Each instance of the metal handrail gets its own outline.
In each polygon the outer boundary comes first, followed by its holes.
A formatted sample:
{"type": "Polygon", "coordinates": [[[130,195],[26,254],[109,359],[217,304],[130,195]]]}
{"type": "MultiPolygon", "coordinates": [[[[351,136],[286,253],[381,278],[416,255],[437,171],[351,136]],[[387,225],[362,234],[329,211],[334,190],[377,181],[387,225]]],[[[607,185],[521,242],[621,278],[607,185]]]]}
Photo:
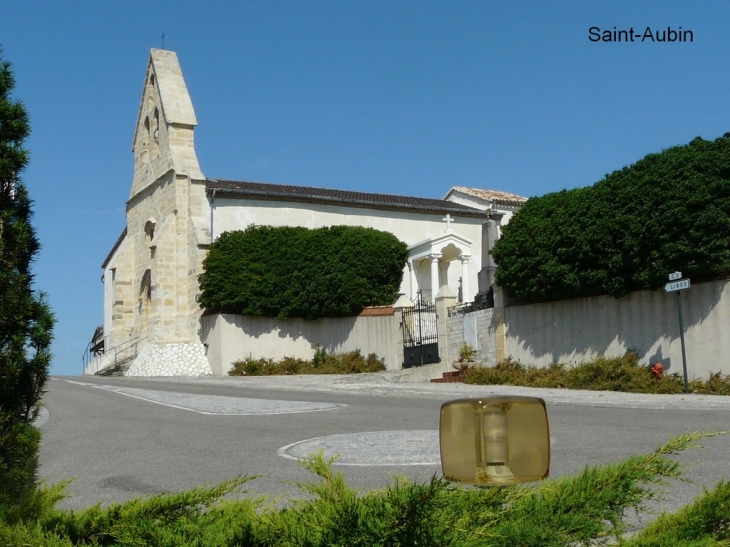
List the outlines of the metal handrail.
{"type": "MultiPolygon", "coordinates": [[[[101,355],[111,354],[112,350],[114,353],[114,358],[113,363],[109,368],[116,367],[119,363],[119,355],[123,352],[132,347],[134,348],[131,358],[138,356],[138,344],[148,337],[137,337],[123,342],[107,350],[106,345],[107,339],[109,338],[108,335],[103,338],[104,342],[104,350],[101,355]]],[[[92,359],[90,349],[96,345],[93,341],[88,344],[81,361],[83,365],[82,374],[84,374],[87,366],[88,366],[92,359]]]]}

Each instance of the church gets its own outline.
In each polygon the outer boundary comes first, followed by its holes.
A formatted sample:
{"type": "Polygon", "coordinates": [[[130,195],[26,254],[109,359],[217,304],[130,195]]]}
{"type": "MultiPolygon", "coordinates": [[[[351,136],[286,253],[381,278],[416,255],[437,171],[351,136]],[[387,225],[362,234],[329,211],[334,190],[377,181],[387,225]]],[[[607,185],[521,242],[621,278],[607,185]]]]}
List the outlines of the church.
{"type": "Polygon", "coordinates": [[[493,281],[494,267],[488,252],[502,227],[527,199],[510,193],[453,186],[442,199],[438,199],[210,178],[202,173],[195,151],[194,136],[197,120],[176,53],[167,50],[151,49],[133,141],[134,171],[129,198],[126,204],[126,226],[103,262],[104,304],[103,326],[98,331],[86,372],[92,373],[111,367],[126,352],[133,362],[129,371],[132,376],[138,362],[182,362],[177,374],[197,375],[226,370],[228,363],[210,363],[211,354],[201,338],[198,276],[209,245],[223,232],[244,229],[249,225],[300,226],[311,228],[336,225],[356,225],[391,232],[409,247],[400,293],[411,301],[418,296],[430,302],[440,293],[459,294],[462,302],[472,302],[478,294],[486,294],[493,281]]]}

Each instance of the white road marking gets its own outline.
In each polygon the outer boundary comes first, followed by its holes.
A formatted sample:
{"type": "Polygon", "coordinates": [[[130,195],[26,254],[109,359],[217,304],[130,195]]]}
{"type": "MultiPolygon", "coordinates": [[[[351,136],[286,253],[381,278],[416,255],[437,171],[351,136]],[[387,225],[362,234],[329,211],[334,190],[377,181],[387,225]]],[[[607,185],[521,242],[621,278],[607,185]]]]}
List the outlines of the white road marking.
{"type": "MultiPolygon", "coordinates": [[[[62,380],[64,381],[72,384],[86,386],[95,386],[96,384],[89,383],[76,381],[70,380],[62,380]]],[[[55,380],[57,380],[58,379],[52,378],[50,379],[55,380]]]]}
{"type": "Polygon", "coordinates": [[[73,382],[77,384],[86,385],[160,405],[207,415],[227,415],[234,416],[257,415],[272,415],[332,410],[347,406],[342,404],[315,402],[276,400],[231,397],[223,396],[181,393],[118,387],[106,385],[88,384],[73,382]]]}

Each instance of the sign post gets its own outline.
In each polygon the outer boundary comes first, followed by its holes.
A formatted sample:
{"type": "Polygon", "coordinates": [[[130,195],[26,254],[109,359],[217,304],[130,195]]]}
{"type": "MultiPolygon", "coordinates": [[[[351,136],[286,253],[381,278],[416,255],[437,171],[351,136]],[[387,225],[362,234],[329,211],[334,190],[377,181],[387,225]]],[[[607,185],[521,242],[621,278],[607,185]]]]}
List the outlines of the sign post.
{"type": "Polygon", "coordinates": [[[684,389],[685,393],[689,392],[688,376],[687,367],[685,345],[682,308],[681,295],[681,291],[690,288],[690,279],[681,279],[683,273],[679,272],[674,272],[668,275],[670,282],[664,286],[664,292],[676,292],[677,296],[678,314],[683,367],[684,379],[684,389]]]}

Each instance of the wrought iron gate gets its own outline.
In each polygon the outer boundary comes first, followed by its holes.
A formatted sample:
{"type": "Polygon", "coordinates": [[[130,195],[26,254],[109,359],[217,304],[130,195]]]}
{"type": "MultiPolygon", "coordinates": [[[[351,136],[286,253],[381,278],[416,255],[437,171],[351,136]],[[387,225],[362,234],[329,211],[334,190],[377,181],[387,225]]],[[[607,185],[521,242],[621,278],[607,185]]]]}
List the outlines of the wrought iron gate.
{"type": "Polygon", "coordinates": [[[404,368],[439,362],[437,318],[435,302],[424,302],[419,290],[414,306],[403,310],[403,318],[404,368]]]}

